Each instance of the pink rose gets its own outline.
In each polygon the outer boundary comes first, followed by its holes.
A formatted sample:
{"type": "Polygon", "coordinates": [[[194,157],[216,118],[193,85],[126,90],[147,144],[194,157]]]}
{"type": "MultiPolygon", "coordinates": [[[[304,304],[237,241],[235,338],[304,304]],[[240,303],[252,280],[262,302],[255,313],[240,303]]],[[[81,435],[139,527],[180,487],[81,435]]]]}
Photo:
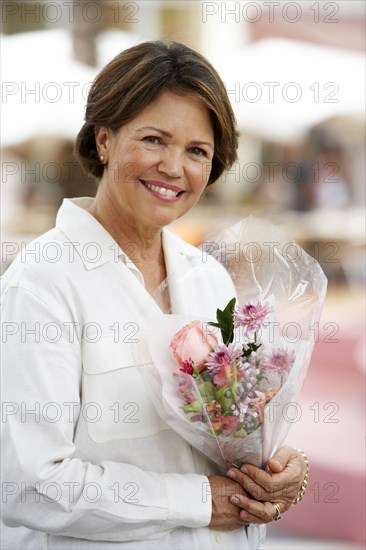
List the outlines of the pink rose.
{"type": "Polygon", "coordinates": [[[183,362],[191,360],[193,361],[194,365],[199,371],[203,370],[205,361],[208,355],[218,343],[217,339],[214,335],[205,333],[203,331],[201,321],[195,320],[184,327],[177,333],[175,335],[170,346],[172,348],[174,356],[178,363],[183,367],[183,362]]]}

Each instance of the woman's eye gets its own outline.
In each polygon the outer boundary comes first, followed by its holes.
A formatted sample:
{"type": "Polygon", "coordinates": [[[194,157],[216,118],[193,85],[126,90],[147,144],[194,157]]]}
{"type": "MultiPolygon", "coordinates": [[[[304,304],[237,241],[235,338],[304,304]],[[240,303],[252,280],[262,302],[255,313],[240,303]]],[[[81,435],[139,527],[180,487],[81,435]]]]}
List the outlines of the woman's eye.
{"type": "Polygon", "coordinates": [[[198,147],[192,147],[191,149],[190,147],[190,152],[197,156],[200,156],[207,157],[207,155],[206,151],[198,147]]]}
{"type": "Polygon", "coordinates": [[[155,136],[147,136],[143,138],[143,141],[145,141],[149,143],[156,144],[160,143],[161,141],[159,137],[155,136]]]}

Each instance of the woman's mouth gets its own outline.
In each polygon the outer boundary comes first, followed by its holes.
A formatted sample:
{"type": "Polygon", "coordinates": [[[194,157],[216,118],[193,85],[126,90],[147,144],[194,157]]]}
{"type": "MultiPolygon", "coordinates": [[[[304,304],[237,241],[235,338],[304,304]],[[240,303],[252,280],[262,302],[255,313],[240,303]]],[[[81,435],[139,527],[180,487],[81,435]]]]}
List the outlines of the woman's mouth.
{"type": "Polygon", "coordinates": [[[167,201],[172,202],[179,199],[179,197],[184,191],[174,186],[166,184],[159,185],[160,182],[154,182],[146,181],[141,179],[142,184],[155,196],[167,201]]]}

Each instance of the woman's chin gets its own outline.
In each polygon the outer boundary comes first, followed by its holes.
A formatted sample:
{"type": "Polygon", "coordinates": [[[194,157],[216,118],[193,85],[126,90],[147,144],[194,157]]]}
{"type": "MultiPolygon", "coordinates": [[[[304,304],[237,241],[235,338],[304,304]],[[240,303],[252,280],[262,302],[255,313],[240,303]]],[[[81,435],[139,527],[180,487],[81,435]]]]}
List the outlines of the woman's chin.
{"type": "Polygon", "coordinates": [[[182,212],[183,211],[172,211],[174,210],[166,211],[161,211],[161,209],[156,209],[154,213],[152,211],[148,219],[149,223],[157,227],[162,228],[169,225],[178,219],[186,213],[186,211],[182,212]]]}

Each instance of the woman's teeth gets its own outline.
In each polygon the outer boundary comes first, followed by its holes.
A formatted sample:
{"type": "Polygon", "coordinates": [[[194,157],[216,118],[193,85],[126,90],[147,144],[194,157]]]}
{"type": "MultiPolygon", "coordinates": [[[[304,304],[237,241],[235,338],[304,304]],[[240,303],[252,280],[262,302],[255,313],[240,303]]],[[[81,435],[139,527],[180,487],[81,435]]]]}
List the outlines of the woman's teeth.
{"type": "Polygon", "coordinates": [[[178,196],[179,192],[173,191],[173,190],[146,183],[145,185],[151,190],[158,193],[163,196],[174,197],[178,196]]]}

